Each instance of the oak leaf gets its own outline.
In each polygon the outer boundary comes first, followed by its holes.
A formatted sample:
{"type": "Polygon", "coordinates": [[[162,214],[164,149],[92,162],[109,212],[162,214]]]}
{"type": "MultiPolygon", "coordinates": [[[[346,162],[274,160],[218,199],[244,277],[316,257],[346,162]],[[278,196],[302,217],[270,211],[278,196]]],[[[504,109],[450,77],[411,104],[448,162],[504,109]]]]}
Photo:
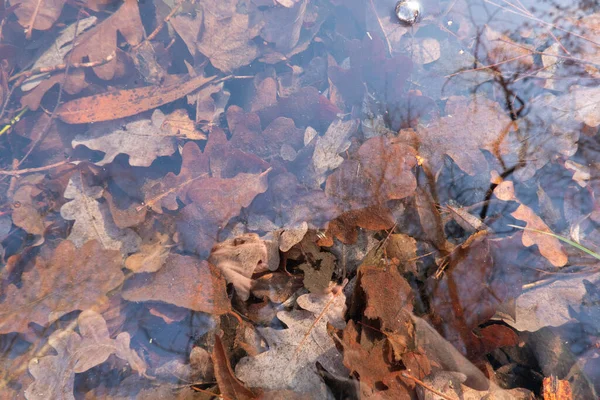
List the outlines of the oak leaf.
{"type": "Polygon", "coordinates": [[[19,24],[25,28],[29,38],[33,29],[40,30],[49,30],[54,24],[59,17],[66,0],[16,0],[9,2],[13,6],[18,6],[14,12],[18,19],[19,24]]]}
{"type": "MultiPolygon", "coordinates": [[[[116,12],[77,39],[73,50],[71,54],[71,62],[81,62],[86,56],[89,62],[101,62],[107,59],[110,55],[115,53],[117,49],[117,31],[121,34],[130,45],[136,45],[141,42],[145,34],[140,15],[137,0],[125,0],[123,4],[116,12]]],[[[117,63],[116,56],[108,62],[92,68],[98,77],[105,80],[109,80],[113,78],[115,74],[117,63]]]]}
{"type": "Polygon", "coordinates": [[[223,71],[228,72],[252,62],[259,54],[259,49],[251,40],[260,33],[261,24],[251,25],[249,11],[244,14],[237,11],[238,0],[209,0],[202,3],[204,12],[203,31],[197,43],[197,49],[203,54],[208,57],[213,66],[223,71]]]}
{"type": "Polygon", "coordinates": [[[43,235],[47,224],[45,220],[44,215],[35,198],[43,192],[39,185],[41,184],[45,177],[43,174],[33,174],[21,178],[17,181],[15,193],[12,197],[13,204],[12,218],[15,225],[23,229],[30,234],[39,236],[43,235]]]}
{"type": "Polygon", "coordinates": [[[342,358],[333,341],[327,332],[327,322],[333,322],[339,327],[345,311],[345,295],[339,294],[329,306],[327,313],[312,326],[315,321],[334,294],[316,296],[311,294],[300,296],[298,300],[304,310],[281,311],[276,315],[288,328],[280,330],[270,328],[257,328],[268,344],[270,349],[254,357],[243,358],[235,367],[236,376],[251,387],[272,390],[292,390],[303,395],[311,395],[315,398],[327,398],[328,389],[321,379],[314,363],[318,362],[331,373],[344,376],[348,373],[341,364],[342,358]],[[308,301],[307,297],[311,297],[314,301],[308,301]]]}
{"type": "Polygon", "coordinates": [[[487,169],[488,164],[481,150],[487,150],[494,154],[503,138],[512,128],[512,121],[499,104],[487,99],[480,98],[474,101],[468,102],[465,98],[457,97],[451,97],[446,104],[446,116],[442,117],[428,125],[417,129],[417,135],[415,140],[419,143],[417,151],[434,173],[442,167],[444,155],[448,155],[458,166],[462,170],[470,175],[474,175],[480,171],[487,169]]]}
{"type": "Polygon", "coordinates": [[[225,280],[221,272],[206,261],[202,261],[194,257],[171,254],[167,259],[164,266],[157,272],[151,274],[147,273],[141,273],[128,280],[123,289],[122,298],[131,301],[156,301],[171,304],[192,310],[218,315],[224,314],[230,311],[229,299],[226,292],[226,285],[225,280]]]}
{"type": "Polygon", "coordinates": [[[61,216],[67,220],[75,220],[68,239],[79,247],[89,240],[98,240],[103,248],[119,250],[124,254],[132,253],[137,250],[141,241],[140,237],[131,229],[120,229],[116,226],[107,204],[96,201],[102,196],[103,189],[98,186],[90,186],[84,182],[81,172],[77,172],[72,175],[64,194],[65,199],[72,200],[61,207],[61,216]]]}
{"type": "Polygon", "coordinates": [[[266,191],[267,187],[267,176],[271,169],[259,174],[253,174],[241,173],[230,179],[214,178],[202,178],[191,184],[187,192],[188,205],[183,208],[177,218],[177,225],[184,247],[189,250],[195,251],[199,254],[205,254],[216,243],[219,230],[232,218],[238,215],[243,207],[248,207],[257,195],[266,191]]]}
{"type": "Polygon", "coordinates": [[[383,137],[376,137],[366,141],[359,149],[356,156],[347,160],[332,174],[328,177],[325,190],[327,195],[347,210],[362,208],[374,205],[382,204],[387,201],[400,199],[413,195],[416,188],[416,180],[411,170],[417,163],[415,150],[411,147],[402,143],[398,143],[383,137]]]}
{"type": "Polygon", "coordinates": [[[8,286],[0,313],[0,333],[17,332],[25,332],[30,321],[45,327],[70,311],[89,309],[109,301],[105,294],[121,285],[124,279],[121,269],[121,254],[115,250],[104,250],[98,241],[89,241],[78,250],[72,242],[65,240],[56,249],[50,260],[36,259],[36,266],[22,275],[22,284],[20,288],[12,285],[8,286]]]}
{"type": "Polygon", "coordinates": [[[243,301],[248,300],[252,283],[251,277],[258,266],[263,272],[266,269],[273,271],[279,267],[279,255],[276,242],[262,240],[255,234],[247,234],[216,244],[212,249],[208,262],[215,266],[221,271],[228,283],[232,283],[235,288],[238,295],[243,301]]]}
{"type": "Polygon", "coordinates": [[[93,124],[87,132],[76,136],[72,141],[72,147],[83,145],[93,150],[103,151],[105,156],[94,164],[103,165],[111,163],[118,154],[128,154],[130,166],[148,167],[158,157],[171,155],[177,150],[175,138],[167,131],[161,128],[166,119],[165,115],[159,110],[155,110],[150,119],[142,118],[133,118],[93,124]]]}
{"type": "Polygon", "coordinates": [[[78,318],[79,334],[70,330],[55,331],[48,339],[49,344],[56,350],[57,354],[33,359],[29,362],[29,371],[36,380],[25,390],[25,396],[28,400],[59,399],[76,399],[73,393],[75,374],[84,372],[104,362],[113,354],[129,363],[131,367],[141,375],[145,375],[146,364],[134,350],[130,349],[130,334],[122,331],[114,340],[110,338],[106,323],[103,317],[94,311],[86,310],[80,314],[78,318]]]}

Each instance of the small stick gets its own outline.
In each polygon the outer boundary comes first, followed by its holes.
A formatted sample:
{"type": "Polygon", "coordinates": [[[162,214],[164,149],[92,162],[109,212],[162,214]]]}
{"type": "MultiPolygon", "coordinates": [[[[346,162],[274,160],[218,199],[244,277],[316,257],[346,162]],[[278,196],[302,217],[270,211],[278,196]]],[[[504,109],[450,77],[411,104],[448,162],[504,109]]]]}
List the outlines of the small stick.
{"type": "Polygon", "coordinates": [[[424,382],[409,374],[405,372],[402,372],[401,375],[406,378],[413,380],[416,383],[421,386],[425,389],[428,390],[446,400],[455,400],[450,397],[438,391],[424,382]]]}
{"type": "MultiPolygon", "coordinates": [[[[18,73],[9,78],[9,82],[14,81],[22,77],[27,78],[31,77],[32,75],[52,73],[58,71],[67,69],[67,63],[61,64],[49,67],[41,67],[31,70],[18,73]]],[[[92,62],[78,63],[74,63],[70,64],[70,68],[85,68],[94,67],[106,64],[114,59],[116,54],[113,51],[109,56],[102,60],[92,62]]]]}
{"type": "Polygon", "coordinates": [[[324,307],[322,311],[319,315],[313,322],[303,337],[296,350],[295,351],[294,355],[297,354],[308,337],[310,333],[314,327],[322,318],[329,307],[337,297],[341,292],[342,294],[344,287],[348,284],[348,280],[346,277],[338,289],[324,307]]]}
{"type": "Polygon", "coordinates": [[[171,11],[161,22],[149,36],[143,41],[133,47],[132,50],[136,50],[143,45],[143,43],[148,41],[148,42],[156,37],[160,32],[164,26],[179,10],[183,3],[184,2],[179,2],[171,11]]]}
{"type": "Polygon", "coordinates": [[[70,163],[70,161],[62,161],[53,164],[41,167],[24,169],[11,171],[0,170],[0,175],[16,176],[49,170],[57,167],[63,165],[70,163]]]}

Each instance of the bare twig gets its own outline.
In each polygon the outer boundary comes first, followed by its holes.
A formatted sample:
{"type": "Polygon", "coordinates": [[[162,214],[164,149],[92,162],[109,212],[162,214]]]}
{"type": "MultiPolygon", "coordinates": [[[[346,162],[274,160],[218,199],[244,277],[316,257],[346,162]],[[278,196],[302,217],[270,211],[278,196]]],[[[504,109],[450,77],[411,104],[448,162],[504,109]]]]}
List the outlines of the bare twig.
{"type": "Polygon", "coordinates": [[[148,42],[154,39],[160,32],[166,23],[178,12],[184,2],[180,2],[175,5],[171,11],[161,22],[150,35],[147,36],[146,39],[141,42],[133,47],[132,50],[136,50],[143,45],[144,42],[148,42]]]}
{"type": "MultiPolygon", "coordinates": [[[[33,69],[28,71],[24,71],[16,74],[9,78],[9,82],[14,81],[22,77],[27,78],[31,77],[33,75],[50,73],[67,69],[67,63],[61,64],[49,67],[41,67],[33,69]]],[[[92,62],[78,63],[72,63],[69,68],[85,68],[94,67],[106,64],[114,59],[116,55],[114,51],[109,56],[102,60],[92,62]]]]}
{"type": "Polygon", "coordinates": [[[414,381],[416,383],[421,386],[425,389],[428,390],[446,400],[456,400],[440,392],[424,382],[409,374],[405,372],[402,372],[402,376],[409,379],[414,381]]]}
{"type": "Polygon", "coordinates": [[[17,176],[38,172],[45,171],[64,165],[69,163],[69,161],[62,161],[53,164],[41,167],[24,169],[18,170],[8,171],[0,170],[0,175],[17,176]]]}

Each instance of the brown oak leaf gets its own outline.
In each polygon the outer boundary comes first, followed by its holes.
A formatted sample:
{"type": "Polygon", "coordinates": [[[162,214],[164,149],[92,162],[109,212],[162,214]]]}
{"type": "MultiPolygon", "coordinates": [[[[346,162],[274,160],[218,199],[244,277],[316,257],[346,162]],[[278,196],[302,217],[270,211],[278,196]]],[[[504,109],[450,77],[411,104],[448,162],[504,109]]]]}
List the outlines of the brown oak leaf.
{"type": "Polygon", "coordinates": [[[71,330],[55,331],[48,339],[49,344],[56,350],[57,354],[32,359],[29,364],[29,371],[36,380],[25,390],[25,397],[29,400],[62,399],[67,400],[74,400],[74,381],[76,373],[82,373],[106,361],[110,355],[114,354],[118,357],[128,362],[131,367],[141,375],[145,375],[146,364],[135,351],[130,348],[130,335],[126,332],[121,333],[114,339],[110,338],[106,323],[103,317],[94,311],[86,310],[80,314],[78,318],[79,334],[71,330]]]}
{"type": "Polygon", "coordinates": [[[158,301],[197,311],[218,315],[230,312],[230,305],[226,290],[225,280],[221,272],[206,261],[202,261],[194,257],[171,254],[167,259],[164,266],[157,272],[151,274],[147,273],[141,273],[128,280],[124,287],[122,295],[124,299],[131,301],[158,301]]]}
{"type": "MultiPolygon", "coordinates": [[[[71,62],[81,62],[86,56],[89,62],[101,62],[107,59],[110,55],[115,53],[117,49],[117,31],[121,34],[130,45],[136,45],[140,43],[145,34],[140,15],[137,0],[125,0],[122,6],[112,15],[78,38],[71,54],[71,62]]],[[[113,78],[115,74],[117,65],[117,56],[108,62],[92,68],[98,77],[105,80],[109,80],[113,78]]]]}
{"type": "Polygon", "coordinates": [[[383,203],[387,201],[401,199],[413,195],[416,188],[416,180],[411,170],[417,164],[416,153],[412,147],[383,137],[376,137],[366,141],[359,149],[356,156],[347,160],[332,174],[328,178],[326,184],[326,194],[347,210],[362,208],[383,203]]]}
{"type": "Polygon", "coordinates": [[[0,333],[17,332],[25,332],[30,321],[45,327],[70,311],[91,309],[108,301],[106,294],[120,285],[125,278],[121,270],[121,253],[113,250],[104,250],[98,241],[89,241],[78,250],[71,241],[65,240],[56,249],[50,260],[36,259],[35,267],[23,274],[21,288],[11,285],[6,289],[6,296],[0,307],[0,333]]]}

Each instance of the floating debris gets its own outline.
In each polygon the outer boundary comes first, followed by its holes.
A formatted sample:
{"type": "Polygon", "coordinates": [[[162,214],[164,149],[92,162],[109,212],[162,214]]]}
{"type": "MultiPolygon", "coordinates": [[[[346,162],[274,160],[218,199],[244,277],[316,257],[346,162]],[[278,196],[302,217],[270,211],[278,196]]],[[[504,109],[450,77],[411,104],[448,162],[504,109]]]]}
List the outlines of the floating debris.
{"type": "Polygon", "coordinates": [[[419,19],[421,15],[421,5],[418,1],[412,0],[402,0],[397,3],[395,11],[397,18],[403,23],[408,25],[412,25],[416,23],[419,19]]]}

